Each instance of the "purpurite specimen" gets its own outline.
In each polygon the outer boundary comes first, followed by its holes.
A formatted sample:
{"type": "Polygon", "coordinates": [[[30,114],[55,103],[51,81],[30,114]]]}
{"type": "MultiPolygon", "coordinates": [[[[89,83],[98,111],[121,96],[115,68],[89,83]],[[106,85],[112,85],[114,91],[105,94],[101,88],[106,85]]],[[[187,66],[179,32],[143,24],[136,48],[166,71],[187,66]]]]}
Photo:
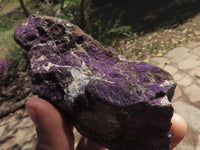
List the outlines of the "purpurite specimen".
{"type": "Polygon", "coordinates": [[[173,110],[171,103],[176,84],[169,73],[159,68],[140,61],[134,61],[127,60],[121,56],[117,55],[113,48],[105,48],[97,41],[85,33],[77,26],[65,20],[53,17],[34,15],[30,15],[26,21],[16,27],[14,38],[19,45],[28,51],[31,64],[31,74],[34,91],[38,96],[47,100],[54,104],[58,109],[70,117],[77,130],[84,136],[96,142],[105,147],[115,150],[168,150],[171,137],[170,129],[173,110]]]}

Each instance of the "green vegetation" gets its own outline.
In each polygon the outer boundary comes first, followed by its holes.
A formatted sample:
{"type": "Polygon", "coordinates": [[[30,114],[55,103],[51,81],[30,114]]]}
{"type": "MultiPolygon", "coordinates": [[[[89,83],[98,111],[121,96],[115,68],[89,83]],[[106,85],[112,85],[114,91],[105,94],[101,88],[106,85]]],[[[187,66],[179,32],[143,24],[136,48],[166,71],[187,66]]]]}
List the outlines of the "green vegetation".
{"type": "Polygon", "coordinates": [[[102,20],[98,19],[94,20],[92,24],[91,22],[87,28],[86,27],[86,32],[91,35],[95,38],[99,40],[102,43],[107,46],[110,45],[113,40],[116,40],[124,37],[128,38],[132,38],[133,34],[130,26],[125,26],[121,25],[120,20],[121,19],[117,18],[112,25],[111,20],[107,25],[102,22],[102,20]]]}
{"type": "MultiPolygon", "coordinates": [[[[46,0],[42,1],[38,0],[23,0],[25,6],[29,13],[37,13],[43,15],[57,16],[68,20],[84,29],[84,31],[98,40],[106,46],[111,45],[120,53],[130,58],[134,55],[140,55],[143,53],[155,54],[167,49],[170,49],[180,45],[186,41],[178,38],[174,40],[178,42],[171,41],[170,36],[165,38],[153,36],[150,34],[160,30],[171,29],[175,29],[180,24],[184,23],[189,18],[197,14],[200,10],[200,2],[196,0],[191,1],[187,0],[177,0],[175,3],[173,0],[163,1],[156,0],[148,1],[136,1],[132,0],[126,1],[126,3],[119,0],[109,0],[111,1],[103,0],[46,0]],[[132,42],[129,44],[124,45],[119,42],[124,40],[132,42]],[[148,36],[152,36],[153,38],[149,40],[148,36]]],[[[16,57],[22,53],[20,52],[15,53],[12,51],[21,51],[16,45],[12,38],[14,29],[16,25],[26,18],[22,8],[20,6],[19,0],[1,0],[0,5],[0,58],[11,57],[16,57]],[[6,52],[6,55],[2,54],[6,52]]],[[[192,34],[193,31],[189,32],[185,32],[184,34],[192,34]]],[[[161,35],[166,37],[166,34],[161,35]]]]}
{"type": "Polygon", "coordinates": [[[13,30],[14,30],[12,27],[11,29],[3,32],[0,32],[0,59],[6,58],[9,59],[11,58],[18,59],[20,58],[22,53],[20,48],[17,45],[13,39],[13,30]]]}
{"type": "Polygon", "coordinates": [[[19,6],[18,0],[14,0],[10,1],[5,0],[3,1],[2,2],[2,9],[0,12],[0,59],[6,58],[8,59],[13,58],[17,60],[21,57],[21,51],[13,39],[14,31],[14,27],[25,18],[19,6]],[[12,4],[12,10],[7,10],[9,9],[7,5],[9,4],[12,4]]]}
{"type": "Polygon", "coordinates": [[[23,51],[19,46],[15,45],[13,48],[9,48],[8,51],[7,55],[6,53],[6,58],[10,59],[15,58],[15,60],[19,61],[23,56],[23,51]]]}

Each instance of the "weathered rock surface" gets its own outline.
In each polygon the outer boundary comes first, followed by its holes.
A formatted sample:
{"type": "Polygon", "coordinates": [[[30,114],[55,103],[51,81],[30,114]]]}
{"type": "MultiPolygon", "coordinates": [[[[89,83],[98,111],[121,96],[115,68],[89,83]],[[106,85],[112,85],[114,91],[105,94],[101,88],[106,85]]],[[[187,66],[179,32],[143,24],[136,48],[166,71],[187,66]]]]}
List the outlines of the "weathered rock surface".
{"type": "Polygon", "coordinates": [[[3,92],[9,85],[10,84],[12,83],[13,78],[11,78],[8,74],[9,67],[12,65],[13,60],[6,59],[4,60],[0,60],[0,95],[2,91],[3,92]]]}
{"type": "Polygon", "coordinates": [[[81,134],[98,143],[103,146],[107,147],[114,150],[132,150],[133,148],[139,150],[143,149],[148,150],[168,150],[171,136],[169,129],[171,125],[171,119],[173,112],[171,102],[176,84],[170,74],[159,68],[143,62],[137,61],[131,61],[127,60],[121,56],[117,55],[113,48],[104,48],[101,44],[85,33],[78,27],[62,19],[45,16],[31,15],[27,20],[15,28],[15,34],[14,38],[19,45],[28,51],[31,64],[31,73],[34,92],[40,97],[46,99],[52,103],[65,113],[67,117],[70,117],[73,123],[81,134]]]}

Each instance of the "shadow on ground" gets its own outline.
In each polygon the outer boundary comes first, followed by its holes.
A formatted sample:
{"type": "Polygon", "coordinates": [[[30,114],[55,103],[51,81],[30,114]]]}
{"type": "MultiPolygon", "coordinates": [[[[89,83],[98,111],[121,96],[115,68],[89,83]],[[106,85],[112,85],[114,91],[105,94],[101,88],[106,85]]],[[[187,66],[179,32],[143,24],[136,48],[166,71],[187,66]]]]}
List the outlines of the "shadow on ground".
{"type": "Polygon", "coordinates": [[[116,19],[116,18],[120,18],[122,25],[129,25],[132,27],[132,31],[137,33],[141,33],[141,32],[145,33],[152,32],[158,29],[163,28],[173,28],[180,24],[184,23],[190,18],[194,16],[199,13],[200,9],[200,0],[163,0],[165,1],[157,0],[125,0],[127,1],[121,0],[109,0],[111,1],[104,0],[98,1],[100,0],[94,0],[92,7],[94,13],[89,17],[93,18],[101,18],[105,24],[116,19]]]}

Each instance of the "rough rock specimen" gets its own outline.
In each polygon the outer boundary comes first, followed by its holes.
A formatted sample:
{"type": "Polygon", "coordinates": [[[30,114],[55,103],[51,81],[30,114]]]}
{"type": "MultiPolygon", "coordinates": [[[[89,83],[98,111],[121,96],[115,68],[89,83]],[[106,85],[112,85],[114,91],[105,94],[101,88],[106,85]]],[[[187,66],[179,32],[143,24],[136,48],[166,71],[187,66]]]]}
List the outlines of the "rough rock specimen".
{"type": "Polygon", "coordinates": [[[47,16],[31,15],[26,21],[16,27],[14,38],[19,45],[28,51],[31,64],[31,72],[33,87],[38,96],[51,102],[67,115],[81,134],[105,147],[115,150],[168,150],[171,136],[169,129],[171,125],[171,118],[173,113],[173,109],[171,102],[176,84],[170,74],[159,68],[143,62],[137,61],[131,61],[127,60],[121,56],[117,55],[113,48],[105,48],[97,41],[85,33],[78,27],[69,22],[62,19],[47,16]]]}
{"type": "MultiPolygon", "coordinates": [[[[5,91],[7,91],[7,87],[8,88],[13,84],[13,80],[14,80],[10,72],[10,69],[14,61],[11,59],[3,59],[5,60],[0,60],[0,96],[4,95],[5,91]]],[[[4,98],[5,100],[5,97],[4,98]]]]}
{"type": "Polygon", "coordinates": [[[5,60],[0,60],[0,81],[6,77],[6,74],[13,61],[14,60],[8,59],[3,59],[5,60]]]}

